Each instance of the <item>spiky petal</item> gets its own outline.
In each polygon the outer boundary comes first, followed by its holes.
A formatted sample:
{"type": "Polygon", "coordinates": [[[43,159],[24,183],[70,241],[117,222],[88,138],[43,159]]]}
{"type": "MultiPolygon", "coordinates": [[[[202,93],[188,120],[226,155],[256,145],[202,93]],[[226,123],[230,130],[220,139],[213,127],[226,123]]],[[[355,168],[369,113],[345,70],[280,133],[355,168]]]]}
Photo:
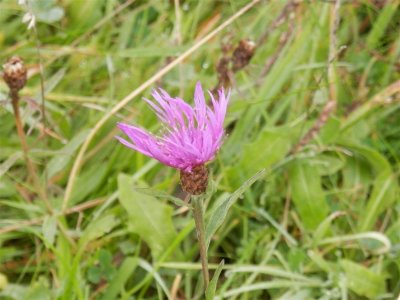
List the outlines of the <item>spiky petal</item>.
{"type": "Polygon", "coordinates": [[[189,172],[195,167],[204,164],[213,159],[221,145],[223,140],[224,132],[223,124],[229,99],[229,93],[227,96],[222,89],[218,91],[218,100],[210,92],[211,102],[211,107],[207,106],[202,87],[200,83],[197,83],[194,95],[194,106],[191,106],[181,99],[177,97],[173,98],[165,91],[161,89],[152,91],[155,101],[144,99],[151,107],[166,128],[166,133],[161,136],[156,136],[138,127],[123,123],[118,123],[118,127],[129,137],[129,141],[120,137],[115,137],[124,145],[143,154],[156,159],[165,165],[185,171],[189,172]]]}

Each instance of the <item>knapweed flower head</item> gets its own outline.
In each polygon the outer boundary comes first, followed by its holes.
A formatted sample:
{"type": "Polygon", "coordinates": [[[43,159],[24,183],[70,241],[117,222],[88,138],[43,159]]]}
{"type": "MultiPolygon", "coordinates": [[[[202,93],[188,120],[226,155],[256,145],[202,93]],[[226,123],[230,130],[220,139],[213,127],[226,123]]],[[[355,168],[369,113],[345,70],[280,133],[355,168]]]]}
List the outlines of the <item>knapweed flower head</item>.
{"type": "Polygon", "coordinates": [[[130,141],[117,136],[117,139],[124,145],[145,155],[153,158],[168,166],[181,170],[181,180],[183,175],[191,174],[195,170],[203,169],[201,173],[204,173],[204,164],[214,158],[223,141],[224,133],[223,125],[229,98],[229,94],[225,96],[224,89],[219,90],[217,100],[210,92],[211,106],[207,105],[201,84],[197,83],[194,94],[194,106],[191,106],[182,99],[177,97],[172,97],[165,91],[161,89],[154,90],[152,94],[156,101],[145,100],[152,108],[163,125],[164,129],[162,135],[156,136],[139,127],[119,122],[118,127],[126,134],[130,141]]]}

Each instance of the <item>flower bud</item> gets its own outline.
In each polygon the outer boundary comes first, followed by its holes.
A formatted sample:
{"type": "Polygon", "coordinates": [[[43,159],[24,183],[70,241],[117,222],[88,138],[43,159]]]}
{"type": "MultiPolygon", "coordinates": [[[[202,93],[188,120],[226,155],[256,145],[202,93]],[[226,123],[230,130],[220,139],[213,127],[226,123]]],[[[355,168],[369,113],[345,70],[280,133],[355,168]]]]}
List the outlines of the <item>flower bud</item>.
{"type": "Polygon", "coordinates": [[[11,91],[18,91],[24,87],[26,83],[27,79],[27,71],[21,58],[17,56],[12,56],[3,66],[4,72],[3,77],[5,81],[9,87],[11,91]]]}

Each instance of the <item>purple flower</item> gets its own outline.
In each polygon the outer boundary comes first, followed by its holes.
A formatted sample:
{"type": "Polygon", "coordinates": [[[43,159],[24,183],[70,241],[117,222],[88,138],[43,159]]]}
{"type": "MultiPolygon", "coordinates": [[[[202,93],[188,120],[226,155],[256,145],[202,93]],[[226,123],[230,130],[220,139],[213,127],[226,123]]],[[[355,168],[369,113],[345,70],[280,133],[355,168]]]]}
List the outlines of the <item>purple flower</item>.
{"type": "Polygon", "coordinates": [[[165,133],[161,136],[156,136],[138,127],[123,123],[118,123],[118,127],[129,137],[129,141],[120,137],[116,137],[122,144],[143,154],[156,159],[166,165],[187,172],[191,172],[192,168],[203,165],[208,161],[212,160],[222,143],[224,135],[224,130],[223,125],[230,94],[225,95],[223,89],[218,91],[218,100],[209,92],[212,103],[212,108],[208,107],[205,100],[203,90],[200,83],[197,83],[194,95],[194,107],[190,106],[184,100],[177,97],[173,98],[165,91],[161,89],[153,91],[152,95],[156,101],[144,100],[150,105],[166,128],[165,133]]]}

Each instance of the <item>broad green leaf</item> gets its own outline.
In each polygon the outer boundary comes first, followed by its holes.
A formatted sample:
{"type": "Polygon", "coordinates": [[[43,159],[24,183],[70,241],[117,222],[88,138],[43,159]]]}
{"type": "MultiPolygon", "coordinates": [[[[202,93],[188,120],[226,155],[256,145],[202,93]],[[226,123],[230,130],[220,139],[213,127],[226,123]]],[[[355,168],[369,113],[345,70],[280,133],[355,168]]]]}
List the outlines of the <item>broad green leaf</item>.
{"type": "Polygon", "coordinates": [[[391,207],[391,206],[395,200],[397,188],[396,177],[392,172],[388,171],[383,171],[377,178],[375,182],[373,190],[371,196],[368,201],[367,207],[360,216],[359,231],[363,232],[372,229],[377,219],[382,212],[391,207]]]}
{"type": "Polygon", "coordinates": [[[341,266],[344,270],[346,277],[346,281],[347,287],[358,295],[367,297],[370,299],[374,299],[385,292],[385,278],[382,274],[378,274],[363,266],[353,262],[349,260],[341,260],[340,263],[341,266]]]}
{"type": "Polygon", "coordinates": [[[313,168],[306,159],[302,160],[298,159],[291,163],[289,170],[289,175],[290,185],[292,192],[292,197],[296,208],[306,228],[310,230],[316,229],[321,222],[326,218],[329,211],[329,208],[325,200],[325,196],[321,186],[321,180],[317,169],[313,168]]]}
{"type": "Polygon", "coordinates": [[[206,300],[213,300],[215,295],[215,293],[217,286],[218,280],[220,276],[222,269],[224,265],[224,260],[222,260],[215,272],[212,279],[209,284],[206,291],[206,300]]]}
{"type": "Polygon", "coordinates": [[[284,158],[290,149],[291,143],[291,139],[289,135],[284,133],[289,129],[287,128],[277,128],[273,129],[267,129],[261,132],[258,138],[254,142],[244,146],[243,152],[240,160],[236,162],[234,167],[229,167],[227,171],[228,178],[233,188],[237,188],[248,178],[253,174],[262,168],[267,168],[277,162],[284,158]]]}
{"type": "Polygon", "coordinates": [[[329,155],[325,154],[321,154],[314,157],[308,159],[308,161],[311,165],[317,169],[320,176],[332,175],[344,167],[344,161],[336,156],[329,155]]]}
{"type": "Polygon", "coordinates": [[[357,154],[352,157],[347,157],[345,165],[343,169],[343,186],[347,189],[351,189],[365,187],[370,183],[372,179],[373,173],[366,159],[357,154]]]}
{"type": "Polygon", "coordinates": [[[251,144],[245,145],[242,158],[240,162],[241,166],[246,168],[247,171],[252,170],[257,170],[261,168],[265,168],[269,166],[283,158],[289,150],[291,145],[290,139],[288,135],[282,132],[289,129],[285,128],[280,128],[278,129],[264,130],[259,136],[257,140],[251,144]]]}
{"type": "Polygon", "coordinates": [[[374,168],[378,173],[388,170],[391,170],[391,166],[387,159],[381,154],[376,150],[372,148],[355,142],[347,139],[341,139],[339,143],[339,145],[346,147],[349,150],[353,151],[358,154],[362,155],[374,168]]]}
{"type": "Polygon", "coordinates": [[[319,139],[325,144],[330,144],[335,142],[338,137],[340,133],[340,122],[337,118],[333,117],[332,116],[322,128],[318,136],[319,139]]]}
{"type": "Polygon", "coordinates": [[[91,241],[103,236],[104,235],[109,232],[116,226],[120,223],[120,222],[115,215],[109,214],[98,218],[91,222],[88,226],[84,231],[82,236],[79,242],[81,246],[81,250],[82,249],[84,245],[85,245],[91,241]]]}
{"type": "Polygon", "coordinates": [[[134,257],[129,257],[124,260],[116,274],[114,278],[110,281],[108,286],[105,291],[103,296],[100,298],[103,300],[113,299],[117,299],[117,296],[122,289],[123,289],[125,284],[135,270],[138,264],[138,258],[134,257]]]}
{"type": "Polygon", "coordinates": [[[176,237],[176,232],[172,220],[172,208],[153,197],[147,194],[142,193],[134,187],[133,183],[129,176],[122,174],[118,176],[118,184],[119,200],[129,215],[129,229],[141,237],[149,246],[152,251],[154,256],[158,256],[164,252],[176,237]]]}
{"type": "Polygon", "coordinates": [[[244,184],[219,204],[219,206],[214,208],[213,209],[209,218],[206,222],[207,223],[206,228],[206,245],[208,249],[212,237],[218,228],[223,222],[226,217],[227,213],[229,209],[242,194],[256,181],[263,177],[265,173],[265,170],[261,170],[252,177],[243,183],[244,184]]]}

